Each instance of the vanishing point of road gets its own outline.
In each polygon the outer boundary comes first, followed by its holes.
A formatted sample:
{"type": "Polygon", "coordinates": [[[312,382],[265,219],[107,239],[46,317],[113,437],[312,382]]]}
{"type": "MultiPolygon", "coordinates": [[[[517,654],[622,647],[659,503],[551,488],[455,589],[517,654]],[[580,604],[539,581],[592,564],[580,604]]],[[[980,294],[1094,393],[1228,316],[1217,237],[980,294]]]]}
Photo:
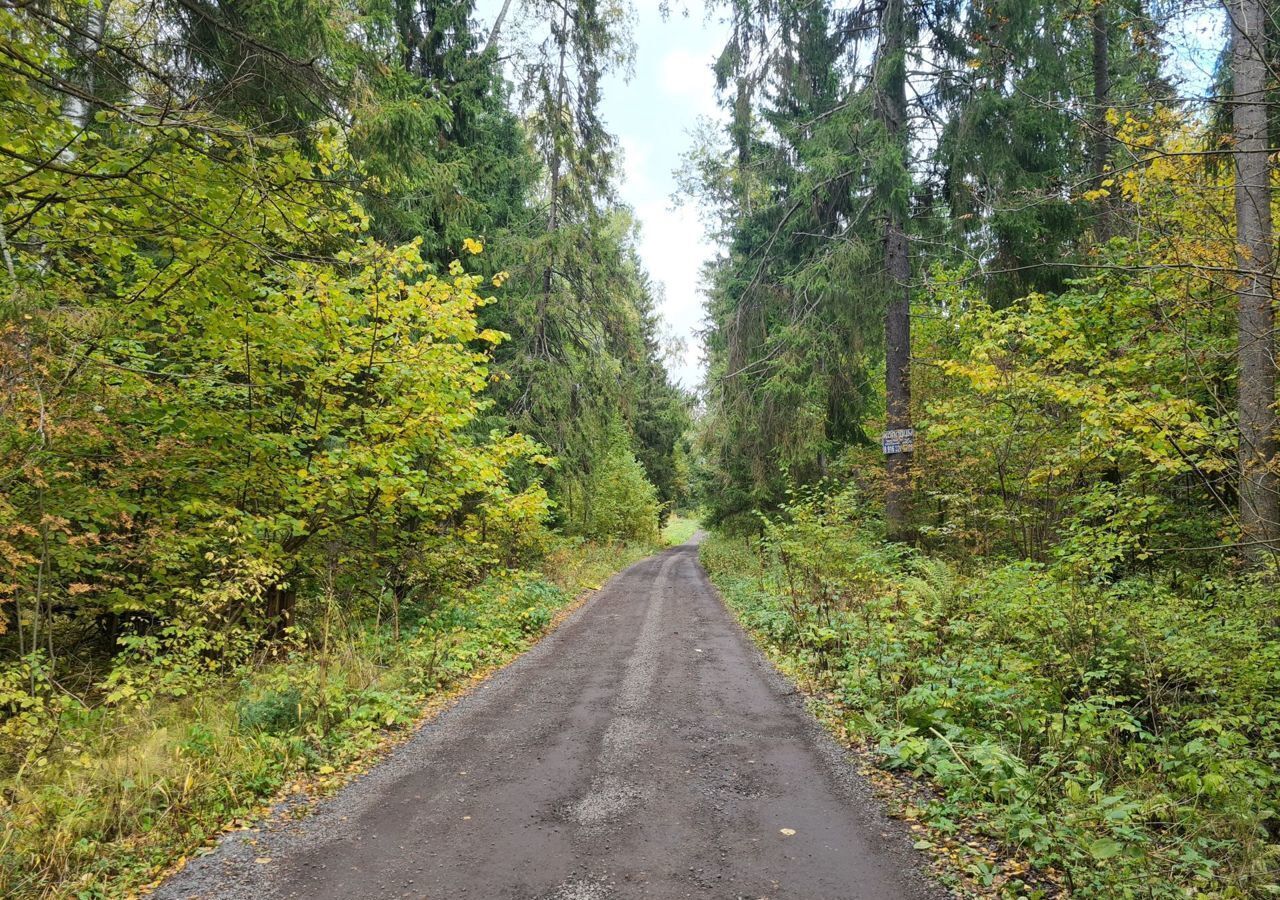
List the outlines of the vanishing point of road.
{"type": "Polygon", "coordinates": [[[946,895],[926,877],[904,831],[884,818],[851,760],[822,731],[795,693],[760,656],[710,586],[692,542],[652,556],[619,574],[538,645],[434,719],[381,763],[299,821],[280,817],[256,830],[234,832],[156,891],[157,897],[328,900],[403,898],[506,900],[648,898],[811,898],[815,900],[922,900],[946,895]]]}

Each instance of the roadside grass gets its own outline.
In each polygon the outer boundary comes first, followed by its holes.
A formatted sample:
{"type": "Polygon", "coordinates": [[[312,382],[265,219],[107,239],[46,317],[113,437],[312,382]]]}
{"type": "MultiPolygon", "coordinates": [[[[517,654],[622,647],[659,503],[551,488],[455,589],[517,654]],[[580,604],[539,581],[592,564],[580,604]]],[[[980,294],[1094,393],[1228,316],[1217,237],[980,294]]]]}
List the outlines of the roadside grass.
{"type": "Polygon", "coordinates": [[[189,696],[128,703],[65,704],[51,728],[47,746],[5,766],[0,780],[0,896],[18,898],[131,896],[167,868],[222,832],[264,815],[273,799],[291,791],[322,794],[337,787],[407,733],[423,716],[424,706],[466,686],[470,677],[506,663],[538,639],[581,591],[599,587],[611,574],[652,552],[652,547],[563,541],[547,555],[540,572],[516,571],[493,575],[476,586],[430,604],[403,608],[397,622],[323,621],[324,644],[315,647],[316,637],[275,659],[263,659],[189,696]]]}
{"type": "Polygon", "coordinates": [[[662,541],[665,546],[676,546],[686,543],[700,527],[699,519],[684,516],[680,514],[672,514],[662,532],[662,541]]]}
{"type": "Polygon", "coordinates": [[[613,575],[654,552],[656,548],[647,544],[628,542],[604,543],[573,538],[561,538],[555,548],[546,555],[542,568],[543,577],[572,597],[583,591],[597,589],[613,575]]]}
{"type": "Polygon", "coordinates": [[[731,609],[775,663],[809,695],[838,736],[861,748],[894,778],[886,797],[909,820],[952,883],[979,896],[1114,898],[1244,898],[1280,895],[1280,849],[1276,828],[1280,775],[1280,641],[1274,628],[1275,598],[1269,585],[1227,580],[1193,591],[1146,578],[1089,588],[1060,582],[1042,565],[990,561],[969,571],[881,540],[845,516],[817,517],[777,526],[766,540],[714,534],[701,548],[702,561],[731,609]]]}

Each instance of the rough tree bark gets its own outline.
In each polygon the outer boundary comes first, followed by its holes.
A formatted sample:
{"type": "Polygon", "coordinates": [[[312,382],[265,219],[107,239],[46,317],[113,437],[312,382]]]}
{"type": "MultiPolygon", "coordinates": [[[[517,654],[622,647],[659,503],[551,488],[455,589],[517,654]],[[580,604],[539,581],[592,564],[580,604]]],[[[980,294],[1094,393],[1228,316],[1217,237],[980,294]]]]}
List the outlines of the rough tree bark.
{"type": "MultiPolygon", "coordinates": [[[[1110,96],[1109,49],[1109,30],[1106,0],[1096,0],[1091,21],[1092,41],[1093,111],[1090,141],[1090,171],[1094,189],[1101,189],[1105,179],[1110,137],[1107,116],[1110,96]]],[[[1112,233],[1112,205],[1104,199],[1099,206],[1099,216],[1095,231],[1099,242],[1105,242],[1112,233]]]]}
{"type": "MultiPolygon", "coordinates": [[[[83,67],[83,76],[78,80],[85,96],[92,96],[95,86],[94,70],[95,58],[101,49],[111,0],[90,0],[84,14],[84,20],[80,32],[72,35],[77,63],[83,67]]],[[[79,129],[84,130],[89,124],[90,104],[84,97],[68,93],[64,100],[64,116],[79,129]]]]}
{"type": "Polygon", "coordinates": [[[1237,292],[1238,324],[1239,511],[1245,556],[1255,561],[1280,547],[1280,499],[1274,466],[1276,445],[1273,265],[1273,238],[1267,126],[1267,43],[1265,5],[1261,0],[1230,0],[1232,53],[1234,158],[1236,171],[1235,200],[1240,276],[1237,292]]]}
{"type": "MultiPolygon", "coordinates": [[[[876,108],[889,140],[887,152],[899,157],[903,184],[890,192],[887,202],[884,244],[886,274],[891,285],[885,318],[887,430],[909,429],[911,425],[910,398],[910,259],[906,228],[907,207],[906,162],[908,148],[903,0],[885,0],[881,24],[881,44],[876,75],[876,108]]],[[[907,451],[886,454],[887,481],[885,511],[888,532],[891,538],[904,539],[910,534],[910,483],[913,453],[907,451]]]]}
{"type": "Polygon", "coordinates": [[[495,48],[504,23],[510,8],[512,0],[504,0],[503,4],[494,22],[487,39],[484,50],[486,54],[495,48]]]}

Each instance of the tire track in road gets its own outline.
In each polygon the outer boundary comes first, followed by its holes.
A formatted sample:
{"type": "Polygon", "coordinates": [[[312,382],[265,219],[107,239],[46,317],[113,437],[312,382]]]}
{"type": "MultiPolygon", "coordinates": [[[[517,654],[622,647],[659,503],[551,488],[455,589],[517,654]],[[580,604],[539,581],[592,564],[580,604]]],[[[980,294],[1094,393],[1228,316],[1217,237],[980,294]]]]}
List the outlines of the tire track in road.
{"type": "Polygon", "coordinates": [[[597,763],[598,771],[587,794],[574,807],[573,814],[578,824],[590,829],[599,828],[618,818],[646,799],[645,785],[630,776],[642,745],[652,730],[652,721],[644,714],[658,671],[660,656],[659,640],[664,621],[669,574],[679,557],[672,555],[663,563],[648,592],[648,606],[636,644],[626,665],[626,672],[613,707],[614,716],[604,733],[597,763]]]}
{"type": "Polygon", "coordinates": [[[692,543],[653,556],[618,575],[541,643],[423,728],[390,756],[300,821],[280,820],[226,836],[211,855],[195,860],[156,892],[161,900],[367,899],[626,900],[630,898],[797,898],[801,900],[933,900],[947,895],[922,874],[925,862],[902,827],[886,820],[854,765],[804,708],[795,691],[766,663],[727,611],[701,569],[692,543]]]}

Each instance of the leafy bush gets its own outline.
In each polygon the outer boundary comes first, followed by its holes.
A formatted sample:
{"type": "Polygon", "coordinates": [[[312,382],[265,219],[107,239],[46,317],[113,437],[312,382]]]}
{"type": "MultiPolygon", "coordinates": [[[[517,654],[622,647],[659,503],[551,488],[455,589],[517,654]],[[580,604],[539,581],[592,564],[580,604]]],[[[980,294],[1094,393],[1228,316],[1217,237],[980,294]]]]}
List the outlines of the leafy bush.
{"type": "Polygon", "coordinates": [[[241,701],[238,705],[237,712],[239,727],[245,730],[261,731],[271,734],[281,734],[296,729],[300,723],[302,698],[298,689],[287,689],[279,692],[270,692],[258,699],[241,701]]]}
{"type": "Polygon", "coordinates": [[[729,602],[764,645],[839,701],[846,727],[877,748],[886,766],[929,776],[944,792],[925,812],[937,829],[952,830],[962,817],[1027,855],[1038,867],[1059,872],[1076,897],[1239,897],[1272,891],[1280,855],[1276,837],[1280,783],[1280,640],[1274,628],[1274,595],[1265,582],[1202,579],[1193,586],[1137,576],[1108,585],[1076,580],[1041,563],[993,561],[967,572],[882,541],[853,493],[812,493],[796,499],[756,542],[717,536],[703,546],[703,559],[729,602]]]}
{"type": "Polygon", "coordinates": [[[387,729],[409,725],[420,715],[425,698],[469,675],[508,660],[543,632],[558,611],[581,589],[645,552],[645,547],[560,546],[546,576],[522,571],[491,577],[472,588],[406,612],[398,640],[392,622],[360,621],[332,629],[325,645],[297,648],[274,661],[245,655],[191,692],[143,689],[144,660],[129,664],[134,689],[109,702],[86,703],[48,691],[41,673],[9,668],[0,677],[0,701],[12,710],[0,735],[8,744],[0,785],[7,802],[0,806],[0,896],[20,898],[55,894],[94,896],[122,894],[152,879],[156,871],[226,827],[234,819],[252,815],[289,780],[306,777],[320,790],[383,743],[387,729]],[[14,750],[18,738],[26,754],[14,750]]]}
{"type": "Polygon", "coordinates": [[[573,516],[568,525],[577,534],[596,539],[634,541],[652,544],[657,542],[661,511],[654,486],[648,480],[630,445],[630,441],[621,424],[615,421],[611,424],[599,453],[593,458],[591,471],[581,484],[567,486],[567,503],[573,516]]]}

